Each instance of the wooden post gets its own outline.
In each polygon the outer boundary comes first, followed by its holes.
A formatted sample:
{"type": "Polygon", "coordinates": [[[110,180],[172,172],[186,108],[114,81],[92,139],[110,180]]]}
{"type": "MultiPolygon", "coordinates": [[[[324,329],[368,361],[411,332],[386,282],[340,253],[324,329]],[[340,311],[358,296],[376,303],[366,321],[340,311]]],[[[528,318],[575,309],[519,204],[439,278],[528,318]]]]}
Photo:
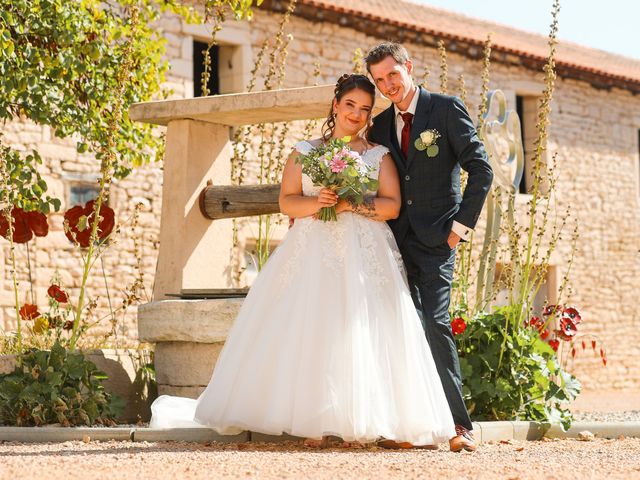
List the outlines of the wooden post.
{"type": "Polygon", "coordinates": [[[271,185],[244,185],[238,186],[226,185],[222,186],[216,185],[207,185],[200,194],[200,208],[203,215],[207,218],[212,220],[279,213],[280,209],[278,200],[280,188],[280,183],[271,185]]]}

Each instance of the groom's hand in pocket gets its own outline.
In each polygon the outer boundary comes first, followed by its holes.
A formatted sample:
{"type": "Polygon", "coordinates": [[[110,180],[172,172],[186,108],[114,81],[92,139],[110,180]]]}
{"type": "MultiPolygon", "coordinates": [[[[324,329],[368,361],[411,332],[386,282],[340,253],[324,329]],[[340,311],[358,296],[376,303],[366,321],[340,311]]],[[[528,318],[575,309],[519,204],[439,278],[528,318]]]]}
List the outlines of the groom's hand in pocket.
{"type": "Polygon", "coordinates": [[[448,237],[447,242],[449,246],[452,250],[457,246],[461,239],[461,237],[457,234],[455,232],[451,231],[448,237]]]}

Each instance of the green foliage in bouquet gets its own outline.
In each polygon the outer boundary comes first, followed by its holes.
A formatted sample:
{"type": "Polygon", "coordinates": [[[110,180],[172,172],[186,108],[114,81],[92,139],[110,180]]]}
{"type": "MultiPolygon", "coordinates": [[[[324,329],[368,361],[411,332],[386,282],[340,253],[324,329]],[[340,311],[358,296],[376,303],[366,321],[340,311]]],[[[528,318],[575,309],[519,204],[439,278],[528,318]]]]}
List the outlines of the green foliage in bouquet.
{"type": "Polygon", "coordinates": [[[100,424],[113,426],[115,417],[119,415],[124,406],[124,402],[120,398],[105,392],[102,382],[107,376],[98,370],[94,363],[86,359],[82,353],[65,349],[60,343],[56,342],[50,351],[32,349],[22,355],[22,362],[12,373],[0,375],[0,425],[35,426],[49,424],[60,424],[64,426],[100,424]]]}
{"type": "Polygon", "coordinates": [[[565,430],[571,425],[572,415],[566,406],[579,395],[581,385],[577,378],[563,368],[554,349],[540,335],[536,328],[513,328],[508,319],[513,313],[508,311],[513,307],[499,307],[491,313],[480,312],[465,322],[460,316],[452,322],[457,341],[463,385],[463,395],[470,413],[476,420],[529,420],[561,425],[565,430]]]}
{"type": "MultiPolygon", "coordinates": [[[[359,153],[351,149],[348,144],[350,137],[335,138],[312,149],[308,154],[299,156],[296,162],[301,164],[303,173],[310,177],[314,185],[333,189],[341,199],[345,199],[354,204],[358,205],[364,202],[365,194],[369,191],[376,191],[378,187],[378,180],[372,177],[373,168],[366,164],[359,153]]],[[[335,207],[323,207],[318,214],[319,219],[325,221],[333,221],[337,220],[335,207]]]]}

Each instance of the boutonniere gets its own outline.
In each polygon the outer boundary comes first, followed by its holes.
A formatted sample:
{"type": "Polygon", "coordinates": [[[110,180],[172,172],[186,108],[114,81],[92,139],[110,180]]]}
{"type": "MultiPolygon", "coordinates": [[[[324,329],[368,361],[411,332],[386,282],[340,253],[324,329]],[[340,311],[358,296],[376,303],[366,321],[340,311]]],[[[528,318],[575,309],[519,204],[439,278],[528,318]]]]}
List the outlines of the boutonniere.
{"type": "Polygon", "coordinates": [[[437,139],[441,137],[440,133],[435,129],[430,129],[422,132],[416,140],[414,145],[418,151],[422,151],[426,150],[427,157],[435,157],[439,152],[439,148],[436,143],[437,139]]]}

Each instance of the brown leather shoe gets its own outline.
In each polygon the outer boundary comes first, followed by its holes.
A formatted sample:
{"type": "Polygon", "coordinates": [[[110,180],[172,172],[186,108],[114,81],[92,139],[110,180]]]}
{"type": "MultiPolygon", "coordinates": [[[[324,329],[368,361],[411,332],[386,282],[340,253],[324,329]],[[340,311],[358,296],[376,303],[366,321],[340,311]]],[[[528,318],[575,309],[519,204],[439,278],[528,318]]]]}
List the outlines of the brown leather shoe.
{"type": "Polygon", "coordinates": [[[398,442],[394,440],[388,439],[382,439],[377,442],[377,446],[387,449],[410,449],[415,447],[409,442],[398,442]]]}
{"type": "Polygon", "coordinates": [[[439,445],[429,444],[427,445],[416,445],[413,447],[417,449],[432,450],[439,450],[439,445]]]}
{"type": "Polygon", "coordinates": [[[467,451],[472,452],[476,451],[476,447],[474,439],[471,431],[460,425],[456,425],[455,428],[457,436],[449,440],[450,448],[451,452],[459,452],[463,450],[463,449],[467,451]]]}

